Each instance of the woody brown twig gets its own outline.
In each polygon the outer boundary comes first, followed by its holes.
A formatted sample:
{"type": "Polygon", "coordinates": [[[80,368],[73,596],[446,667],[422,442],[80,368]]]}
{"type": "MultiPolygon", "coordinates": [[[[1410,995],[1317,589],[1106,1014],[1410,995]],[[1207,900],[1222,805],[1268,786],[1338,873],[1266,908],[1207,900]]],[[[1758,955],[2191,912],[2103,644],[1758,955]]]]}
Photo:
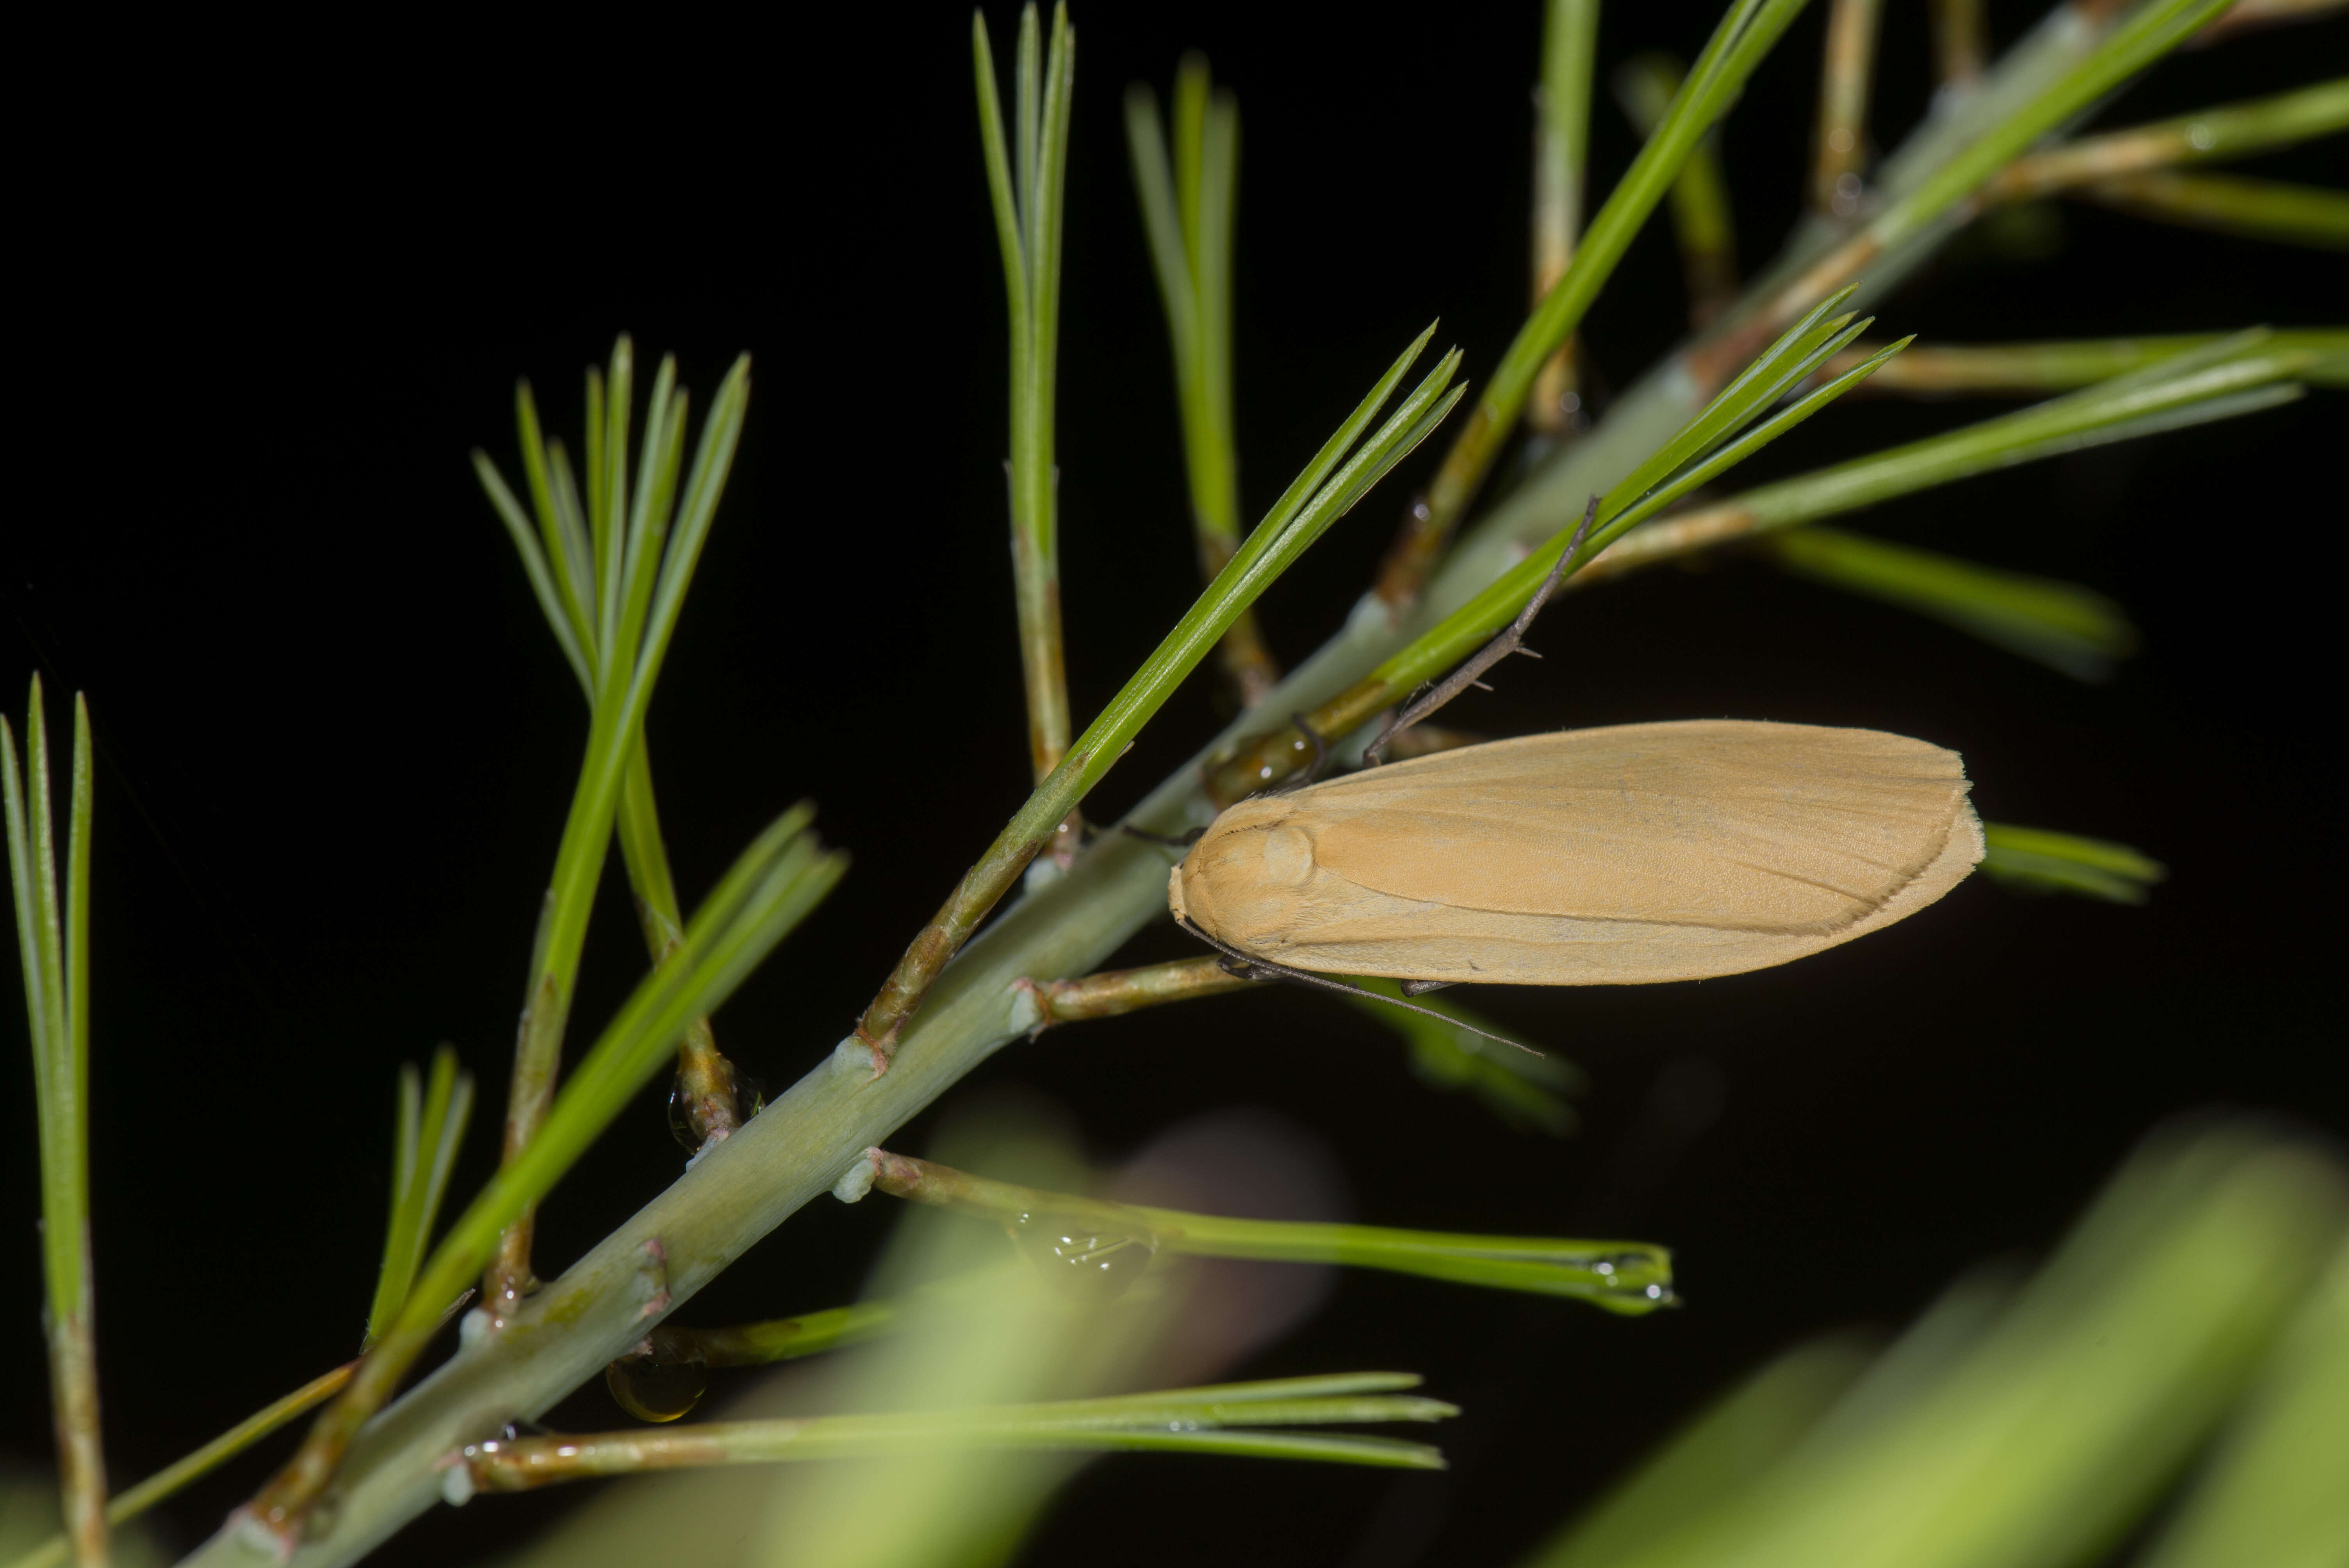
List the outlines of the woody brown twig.
{"type": "Polygon", "coordinates": [[[1200,957],[1132,969],[1102,972],[1075,979],[1043,982],[1024,980],[1019,985],[1039,1015],[1031,1035],[1059,1024],[1111,1016],[1157,1006],[1243,989],[1254,983],[1224,970],[1214,957],[1200,957]]]}

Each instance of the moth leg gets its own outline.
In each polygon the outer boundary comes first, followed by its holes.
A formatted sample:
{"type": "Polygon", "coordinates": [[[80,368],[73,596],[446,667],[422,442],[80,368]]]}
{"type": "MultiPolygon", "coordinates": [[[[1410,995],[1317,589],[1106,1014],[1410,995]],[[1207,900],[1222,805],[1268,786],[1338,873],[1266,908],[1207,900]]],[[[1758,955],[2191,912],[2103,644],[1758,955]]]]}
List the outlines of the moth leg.
{"type": "Polygon", "coordinates": [[[1539,657],[1522,645],[1522,638],[1574,562],[1594,523],[1600,498],[1594,494],[1589,500],[1584,516],[1548,576],[1511,624],[1441,683],[1409,703],[1368,748],[1364,754],[1365,766],[1380,765],[1384,748],[1395,735],[1433,714],[1473,686],[1489,690],[1478,677],[1514,652],[1539,657]]]}
{"type": "Polygon", "coordinates": [[[1206,826],[1195,827],[1179,835],[1164,835],[1124,824],[1121,830],[1126,834],[1145,841],[1166,847],[1186,850],[1198,842],[1207,830],[1206,826]]]}
{"type": "Polygon", "coordinates": [[[1401,983],[1401,988],[1406,995],[1414,996],[1452,986],[1457,982],[1429,980],[1406,980],[1401,983]]]}

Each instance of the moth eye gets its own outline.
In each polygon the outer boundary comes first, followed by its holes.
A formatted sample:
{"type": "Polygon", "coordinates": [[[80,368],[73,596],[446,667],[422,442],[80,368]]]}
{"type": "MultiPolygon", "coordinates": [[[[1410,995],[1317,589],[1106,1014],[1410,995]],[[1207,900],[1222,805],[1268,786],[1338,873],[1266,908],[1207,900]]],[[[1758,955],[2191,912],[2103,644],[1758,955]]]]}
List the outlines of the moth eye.
{"type": "Polygon", "coordinates": [[[1309,834],[1296,827],[1284,826],[1272,829],[1264,835],[1261,865],[1264,875],[1272,882],[1283,885],[1299,885],[1309,880],[1315,866],[1313,841],[1309,834]]]}

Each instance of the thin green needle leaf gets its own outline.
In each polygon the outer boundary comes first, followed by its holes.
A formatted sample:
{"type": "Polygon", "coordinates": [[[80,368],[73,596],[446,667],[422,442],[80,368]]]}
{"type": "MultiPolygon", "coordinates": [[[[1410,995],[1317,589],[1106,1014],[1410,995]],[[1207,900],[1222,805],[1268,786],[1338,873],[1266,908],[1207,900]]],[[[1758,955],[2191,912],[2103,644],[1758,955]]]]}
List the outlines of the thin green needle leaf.
{"type": "Polygon", "coordinates": [[[1392,603],[1411,598],[1488,471],[1520,413],[1541,366],[1577,327],[1599,292],[1702,138],[1733,103],[1747,78],[1801,9],[1805,0],[1738,0],[1724,15],[1657,129],[1584,233],[1573,259],[1506,351],[1428,491],[1426,514],[1391,557],[1379,591],[1392,603]]]}
{"type": "Polygon", "coordinates": [[[601,645],[596,642],[594,552],[587,522],[587,511],[564,445],[559,439],[547,442],[545,459],[550,477],[550,489],[576,592],[576,626],[583,646],[591,654],[591,662],[600,670],[601,645]]]}
{"type": "Polygon", "coordinates": [[[1917,490],[2034,459],[2251,413],[2297,399],[2304,389],[2293,379],[2323,361],[2330,346],[2304,341],[2282,345],[2261,329],[2230,335],[2060,397],[1938,436],[1765,486],[1699,511],[1661,521],[1619,538],[1586,574],[1593,578],[1617,574],[1652,562],[1765,531],[1811,522],[1917,490]]]}
{"type": "Polygon", "coordinates": [[[559,447],[551,453],[542,433],[531,385],[525,377],[516,384],[516,418],[525,478],[538,521],[543,554],[555,573],[555,584],[574,644],[585,654],[593,643],[593,620],[587,607],[593,603],[593,554],[573,509],[565,509],[559,497],[554,476],[561,465],[559,447]]]}
{"type": "Polygon", "coordinates": [[[1642,494],[1666,476],[1706,454],[1753,418],[1774,399],[1774,391],[1788,382],[1790,367],[1809,361],[1833,335],[1851,325],[1851,316],[1831,320],[1832,313],[1855,291],[1847,287],[1826,297],[1788,328],[1720,391],[1701,413],[1625,476],[1609,495],[1623,498],[1619,506],[1642,494]]]}
{"type": "MultiPolygon", "coordinates": [[[[1042,416],[1036,428],[1045,443],[1052,439],[1050,415],[1056,398],[1058,321],[1062,233],[1076,40],[1064,5],[1055,5],[1051,22],[1047,77],[1040,111],[1040,141],[1033,202],[1026,212],[1034,346],[1030,357],[1032,396],[1042,416]]],[[[1049,476],[1051,452],[1048,444],[1042,459],[1049,476]]]]}
{"type": "Polygon", "coordinates": [[[990,44],[983,10],[973,10],[972,38],[983,159],[998,235],[1012,325],[1011,337],[1016,349],[1027,343],[1027,273],[1022,239],[990,44]]]}
{"type": "Polygon", "coordinates": [[[53,1418],[59,1453],[61,1511],[80,1560],[96,1563],[107,1558],[106,1486],[98,1398],[88,1207],[88,908],[93,760],[87,705],[76,696],[64,886],[59,886],[50,751],[42,684],[36,675],[30,685],[25,769],[21,772],[12,728],[0,717],[0,780],[33,1062],[41,1191],[41,1236],[53,1418]]]}
{"type": "Polygon", "coordinates": [[[1155,95],[1145,83],[1131,87],[1124,101],[1130,161],[1162,303],[1167,315],[1171,350],[1174,357],[1178,385],[1187,387],[1193,381],[1195,350],[1195,285],[1155,95]]]}
{"type": "MultiPolygon", "coordinates": [[[[1392,697],[1450,669],[1512,620],[1547,578],[1571,540],[1577,520],[1461,608],[1381,665],[1369,679],[1392,697]]],[[[1663,467],[1653,461],[1640,465],[1599,504],[1592,532],[1578,552],[1577,562],[1587,562],[1638,522],[1748,457],[1831,403],[1907,344],[1905,338],[1868,362],[1807,396],[1681,472],[1633,505],[1634,485],[1663,467]]],[[[1734,380],[1687,428],[1702,433],[1666,443],[1668,451],[1697,450],[1761,407],[1782,387],[1797,383],[1867,323],[1834,328],[1806,317],[1781,337],[1778,347],[1791,349],[1807,342],[1808,350],[1798,355],[1774,354],[1765,375],[1734,380]]],[[[1568,563],[1568,580],[1578,566],[1568,563]]]]}
{"type": "Polygon", "coordinates": [[[2190,174],[2158,171],[2111,179],[2081,188],[2077,194],[2106,206],[2139,216],[2230,235],[2335,251],[2349,250],[2349,195],[2333,190],[2228,174],[2190,174]]]}
{"type": "Polygon", "coordinates": [[[594,541],[597,597],[597,645],[610,658],[620,642],[628,480],[627,449],[634,394],[633,344],[624,333],[613,346],[604,402],[605,423],[599,450],[591,448],[591,469],[601,457],[601,475],[591,474],[590,525],[594,541]]]}
{"type": "MultiPolygon", "coordinates": [[[[1671,185],[1670,198],[1672,224],[1680,251],[1692,324],[1702,328],[1734,298],[1737,289],[1737,253],[1731,198],[1719,157],[1719,127],[1698,141],[1671,185]]],[[[1613,85],[1619,101],[1640,135],[1651,135],[1684,77],[1678,61],[1652,51],[1633,57],[1614,73],[1613,85]]]]}
{"type": "Polygon", "coordinates": [[[683,411],[676,407],[675,364],[673,356],[664,355],[657,369],[655,385],[649,401],[634,492],[626,520],[624,554],[620,572],[622,614],[632,619],[641,614],[636,602],[650,590],[647,562],[658,561],[666,535],[676,474],[670,464],[673,445],[667,419],[683,411]]]}
{"type": "Polygon", "coordinates": [[[1751,73],[1802,8],[1802,0],[1743,0],[1726,13],[1657,128],[1585,234],[1567,272],[1513,342],[1485,390],[1480,407],[1512,418],[1539,364],[1578,322],[1633,237],[1670,186],[1696,144],[1734,101],[1751,73]]]}
{"type": "Polygon", "coordinates": [[[512,538],[534,595],[565,659],[585,688],[593,693],[595,679],[586,657],[574,632],[570,614],[537,539],[517,501],[488,456],[477,448],[472,455],[475,475],[512,538]]]}
{"type": "MultiPolygon", "coordinates": [[[[1869,393],[1899,392],[1920,396],[1986,396],[2075,390],[2237,335],[2213,333],[2083,340],[1992,344],[1922,344],[1912,347],[1872,380],[1869,393]]],[[[2320,355],[2300,376],[2309,385],[2349,386],[2349,328],[2272,330],[2265,340],[2274,350],[2313,349],[2320,355]]],[[[1847,368],[1873,350],[1857,349],[1838,356],[1832,368],[1847,368]]]]}
{"type": "MultiPolygon", "coordinates": [[[[1653,1243],[1424,1232],[1374,1226],[1241,1219],[1103,1202],[1074,1194],[1038,1191],[874,1149],[866,1153],[873,1186],[902,1199],[958,1210],[1002,1223],[1032,1256],[1032,1237],[1089,1234],[1100,1251],[1135,1245],[1148,1252],[1365,1267],[1469,1284],[1581,1299],[1618,1314],[1640,1315],[1672,1304],[1671,1253],[1653,1243]]],[[[1037,1261],[1051,1268],[1067,1260],[1055,1250],[1037,1261]]]]}
{"type": "Polygon", "coordinates": [[[1924,613],[2085,682],[2108,680],[2117,661],[2136,650],[2137,634],[2118,605],[2092,590],[2057,580],[1994,569],[1940,554],[1820,527],[1786,530],[1770,536],[1767,550],[1778,563],[1799,575],[1924,613]]]}
{"type": "MultiPolygon", "coordinates": [[[[1185,56],[1176,77],[1171,156],[1150,89],[1138,85],[1128,92],[1125,108],[1130,158],[1171,342],[1193,522],[1203,573],[1211,577],[1232,555],[1241,537],[1238,468],[1232,403],[1232,248],[1237,171],[1238,111],[1229,92],[1215,92],[1206,59],[1196,53],[1185,56]]],[[[1242,707],[1253,706],[1278,682],[1278,671],[1250,614],[1243,614],[1226,635],[1220,651],[1223,672],[1242,707]]]]}
{"type": "Polygon", "coordinates": [[[2167,868],[2129,845],[2049,830],[1997,823],[1984,823],[1986,851],[1981,868],[1985,874],[2016,891],[2030,892],[2064,892],[2118,903],[2139,904],[2147,901],[2151,885],[2167,878],[2167,868]]]}
{"type": "MultiPolygon", "coordinates": [[[[1391,438],[1376,442],[1376,453],[1349,466],[1330,486],[1323,500],[1318,500],[1315,538],[1331,522],[1346,514],[1360,500],[1444,423],[1468,389],[1464,385],[1452,387],[1439,398],[1423,404],[1407,428],[1391,438]]],[[[1456,350],[1437,369],[1447,377],[1459,362],[1456,350]]]]}
{"type": "MultiPolygon", "coordinates": [[[[1912,339],[1902,338],[1777,413],[1649,494],[1592,536],[1600,550],[1640,523],[1740,463],[1843,396],[1907,348],[1912,339]]],[[[1806,362],[1790,380],[1799,381],[1868,324],[1864,321],[1823,346],[1820,353],[1806,362]]]]}
{"type": "Polygon", "coordinates": [[[1035,211],[1036,198],[1034,181],[1038,171],[1043,75],[1040,30],[1037,8],[1032,0],[1022,8],[1016,56],[1015,105],[1017,123],[1017,193],[1019,208],[1023,216],[1035,211]]]}
{"type": "MultiPolygon", "coordinates": [[[[1270,508],[1235,556],[1234,562],[1245,571],[1247,564],[1271,549],[1367,428],[1441,325],[1433,321],[1394,362],[1270,508]]],[[[1456,353],[1438,366],[1457,364],[1456,353]]]]}
{"type": "Polygon", "coordinates": [[[1091,1399],[898,1413],[711,1423],[680,1429],[480,1443],[465,1448],[443,1491],[450,1502],[461,1504],[480,1491],[520,1491],[554,1481],[672,1468],[887,1454],[940,1448],[1011,1448],[1075,1451],[1180,1451],[1440,1469],[1443,1459],[1435,1449],[1386,1439],[1260,1429],[1277,1423],[1341,1424],[1443,1420],[1459,1413],[1456,1407],[1426,1398],[1366,1395],[1310,1397],[1300,1390],[1312,1386],[1409,1387],[1418,1378],[1375,1374],[1330,1379],[1288,1379],[1257,1388],[1237,1386],[1091,1399]]]}
{"type": "Polygon", "coordinates": [[[736,360],[713,400],[655,589],[639,634],[629,640],[634,666],[622,725],[631,733],[638,727],[682,608],[683,600],[708,535],[740,439],[748,400],[750,359],[745,354],[736,360]]]}
{"type": "Polygon", "coordinates": [[[500,1169],[430,1255],[389,1329],[364,1358],[349,1389],[321,1416],[302,1449],[254,1504],[264,1518],[292,1511],[327,1477],[357,1428],[388,1398],[438,1326],[442,1310],[490,1260],[506,1227],[542,1199],[668,1057],[691,1020],[713,1013],[736,985],[825,896],[845,868],[845,855],[819,850],[803,830],[812,814],[804,805],[783,816],[747,850],[697,913],[674,954],[647,975],[564,1085],[532,1140],[500,1169]]]}
{"type": "Polygon", "coordinates": [[[2216,107],[2168,120],[2088,137],[2026,155],[2002,170],[1986,193],[1992,200],[2024,200],[2111,179],[2160,170],[2176,165],[2239,158],[2287,146],[2349,129],[2349,77],[2253,101],[2216,107]]]}
{"type": "Polygon", "coordinates": [[[1345,458],[1345,445],[1370,418],[1426,340],[1424,333],[1314,459],[1175,626],[1036,789],[922,932],[876,995],[854,1036],[885,1065],[899,1028],[917,1006],[936,975],[1046,842],[1057,825],[1106,774],[1133,738],[1257,597],[1359,498],[1365,485],[1430,429],[1429,410],[1442,401],[1459,358],[1449,353],[1361,449],[1345,458]],[[1309,483],[1335,466],[1338,471],[1314,489],[1309,483]]]}
{"type": "MultiPolygon", "coordinates": [[[[119,1526],[139,1516],[331,1397],[347,1384],[358,1363],[355,1360],[323,1376],[264,1408],[196,1449],[143,1480],[119,1492],[106,1503],[105,1517],[109,1527],[119,1526]]],[[[68,1542],[61,1532],[6,1564],[5,1568],[57,1568],[68,1561],[68,1542]]]]}
{"type": "Polygon", "coordinates": [[[376,1295],[370,1308],[363,1349],[378,1338],[405,1298],[413,1273],[416,1221],[410,1200],[417,1168],[422,1096],[420,1080],[412,1064],[402,1064],[397,1088],[393,1171],[388,1220],[376,1295]]]}
{"type": "MultiPolygon", "coordinates": [[[[1446,356],[1375,434],[1352,453],[1306,502],[1291,504],[1304,480],[1336,461],[1336,438],[1318,457],[1133,678],[1081,738],[1071,756],[1104,773],[1119,749],[1236,617],[1360,498],[1364,489],[1432,428],[1458,361],[1455,350],[1446,356]]],[[[1340,432],[1342,438],[1366,421],[1377,406],[1367,400],[1340,432]]],[[[1374,397],[1381,397],[1409,361],[1404,359],[1383,378],[1374,397]]]]}
{"type": "Polygon", "coordinates": [[[473,1087],[471,1076],[459,1071],[453,1048],[444,1046],[436,1053],[429,1091],[422,1087],[413,1065],[404,1065],[399,1075],[390,1213],[377,1292],[368,1317],[364,1350],[387,1332],[405,1301],[427,1246],[451,1165],[471,1112],[473,1087]]]}

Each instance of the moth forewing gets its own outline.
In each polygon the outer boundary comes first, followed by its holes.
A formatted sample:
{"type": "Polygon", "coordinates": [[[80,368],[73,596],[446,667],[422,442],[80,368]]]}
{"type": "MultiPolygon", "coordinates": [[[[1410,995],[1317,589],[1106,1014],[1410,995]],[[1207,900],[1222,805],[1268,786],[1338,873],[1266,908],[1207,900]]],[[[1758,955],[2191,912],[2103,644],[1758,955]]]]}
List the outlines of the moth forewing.
{"type": "Polygon", "coordinates": [[[1878,731],[1729,720],[1622,726],[1530,737],[1445,752],[1238,804],[1221,815],[1169,879],[1173,910],[1231,947],[1297,968],[1422,980],[1569,985],[1651,983],[1732,974],[1787,962],[1886,925],[1939,899],[1980,861],[1983,844],[1959,756],[1926,742],[1878,731]]]}

